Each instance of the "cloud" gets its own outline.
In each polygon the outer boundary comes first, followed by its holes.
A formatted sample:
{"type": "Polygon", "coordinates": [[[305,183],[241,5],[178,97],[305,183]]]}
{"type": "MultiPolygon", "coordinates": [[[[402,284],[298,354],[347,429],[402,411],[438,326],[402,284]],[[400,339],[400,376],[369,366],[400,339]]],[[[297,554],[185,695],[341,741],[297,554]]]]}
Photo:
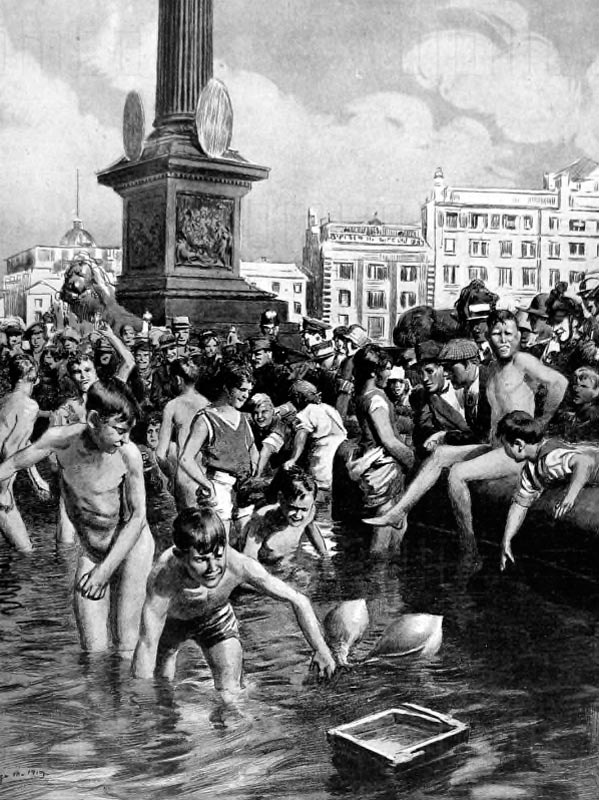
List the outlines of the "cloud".
{"type": "Polygon", "coordinates": [[[76,93],[63,81],[44,72],[34,57],[14,47],[6,31],[0,27],[5,56],[0,84],[0,113],[2,120],[0,131],[0,150],[3,155],[3,178],[0,190],[0,213],[3,219],[3,243],[6,255],[39,243],[55,244],[69,226],[69,219],[75,210],[75,169],[80,168],[81,180],[82,214],[91,231],[101,243],[112,244],[120,239],[120,200],[110,191],[97,187],[95,172],[115,159],[122,148],[119,131],[102,125],[93,114],[82,113],[76,93]]]}
{"type": "Polygon", "coordinates": [[[462,181],[485,185],[504,185],[515,182],[514,171],[504,165],[509,161],[510,149],[493,143],[488,130],[480,121],[461,116],[437,128],[428,104],[415,96],[394,92],[372,94],[346,105],[340,115],[314,113],[292,96],[283,94],[268,78],[251,73],[230,71],[223,65],[219,65],[218,73],[230,90],[235,113],[234,144],[246,158],[271,166],[272,171],[268,183],[255,187],[248,202],[248,224],[244,227],[245,245],[252,257],[263,254],[275,257],[273,242],[284,252],[297,253],[300,247],[307,207],[314,205],[336,217],[363,219],[376,210],[388,221],[418,221],[420,204],[430,189],[434,170],[439,164],[462,181]]]}
{"type": "Polygon", "coordinates": [[[526,12],[515,3],[510,3],[510,9],[496,10],[486,0],[474,4],[469,0],[453,0],[449,7],[473,13],[462,15],[462,26],[439,30],[425,37],[405,54],[404,67],[425,89],[437,92],[446,101],[461,110],[492,118],[504,135],[513,142],[532,144],[543,142],[558,143],[572,138],[578,129],[583,92],[579,83],[566,74],[561,58],[555,46],[548,39],[530,32],[526,12]],[[487,23],[492,32],[488,34],[476,29],[482,21],[487,23]]]}

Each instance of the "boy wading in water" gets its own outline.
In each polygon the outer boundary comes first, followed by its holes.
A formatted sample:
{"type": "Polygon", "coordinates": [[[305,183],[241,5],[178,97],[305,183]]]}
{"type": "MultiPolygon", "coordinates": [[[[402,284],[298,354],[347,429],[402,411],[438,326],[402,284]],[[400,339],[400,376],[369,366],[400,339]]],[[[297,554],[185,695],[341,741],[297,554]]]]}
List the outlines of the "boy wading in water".
{"type": "Polygon", "coordinates": [[[330,677],[335,669],[335,662],[325,642],[317,619],[308,599],[268,572],[257,562],[228,546],[225,525],[211,508],[186,508],[175,520],[173,536],[174,546],[163,553],[156,564],[149,579],[140,635],[133,663],[133,674],[140,678],[151,678],[156,668],[162,677],[174,678],[178,650],[186,640],[194,640],[202,650],[213,675],[215,688],[226,696],[238,693],[242,684],[242,651],[235,615],[229,601],[231,593],[242,584],[260,593],[291,604],[305,639],[314,651],[313,662],[324,676],[330,677]]]}
{"type": "MultiPolygon", "coordinates": [[[[5,461],[22,447],[27,444],[32,433],[38,410],[38,406],[31,396],[37,376],[37,369],[34,361],[23,353],[12,357],[9,363],[9,375],[12,391],[1,400],[0,407],[0,458],[5,461]]],[[[32,545],[19,511],[14,501],[13,492],[14,474],[10,474],[0,485],[0,530],[10,544],[22,552],[31,552],[32,545]]],[[[35,469],[30,469],[30,476],[37,489],[45,495],[49,490],[47,484],[41,478],[35,469]]]]}
{"type": "MultiPolygon", "coordinates": [[[[113,383],[105,385],[98,381],[88,389],[86,422],[51,428],[34,443],[0,464],[0,481],[6,481],[18,470],[27,469],[54,453],[61,473],[61,490],[68,516],[77,531],[80,547],[75,582],[75,612],[82,645],[85,651],[98,652],[108,648],[108,622],[113,622],[113,642],[122,657],[130,657],[137,641],[146,581],[152,565],[154,541],[146,521],[145,496],[142,459],[137,447],[129,441],[129,432],[135,420],[135,403],[128,391],[113,383]]],[[[0,497],[0,505],[10,503],[10,494],[6,489],[0,497]]]]}
{"type": "Polygon", "coordinates": [[[595,444],[569,444],[558,439],[544,438],[541,424],[526,412],[512,411],[500,420],[497,431],[507,455],[517,463],[524,463],[517,490],[513,496],[504,531],[500,561],[500,567],[503,571],[509,561],[514,562],[511,541],[521,528],[529,509],[541,496],[546,489],[567,483],[567,489],[562,499],[554,507],[554,518],[561,519],[571,511],[582,489],[586,486],[599,484],[599,447],[595,444]]]}

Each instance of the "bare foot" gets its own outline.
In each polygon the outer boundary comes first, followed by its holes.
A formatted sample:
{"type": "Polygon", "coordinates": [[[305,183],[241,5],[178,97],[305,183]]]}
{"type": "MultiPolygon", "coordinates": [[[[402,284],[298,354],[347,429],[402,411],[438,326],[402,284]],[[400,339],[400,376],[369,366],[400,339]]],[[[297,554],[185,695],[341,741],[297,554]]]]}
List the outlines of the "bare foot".
{"type": "Polygon", "coordinates": [[[404,531],[407,524],[407,514],[402,510],[395,507],[378,516],[362,519],[363,523],[370,526],[377,527],[391,526],[404,531]]]}

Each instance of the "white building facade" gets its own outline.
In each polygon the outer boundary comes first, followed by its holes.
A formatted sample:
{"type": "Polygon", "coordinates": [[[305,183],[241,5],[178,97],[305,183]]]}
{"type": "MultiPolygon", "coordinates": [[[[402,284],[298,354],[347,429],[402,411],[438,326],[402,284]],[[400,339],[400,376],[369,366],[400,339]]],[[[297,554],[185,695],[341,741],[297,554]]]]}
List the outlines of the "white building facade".
{"type": "Polygon", "coordinates": [[[288,304],[288,321],[294,323],[301,323],[302,318],[307,312],[307,292],[308,276],[294,263],[275,263],[263,259],[257,262],[240,262],[240,275],[249,283],[259,289],[271,293],[288,304]]]}
{"type": "Polygon", "coordinates": [[[358,324],[363,326],[372,340],[386,344],[391,342],[393,329],[401,313],[426,301],[429,250],[424,241],[419,226],[383,223],[377,217],[365,223],[354,223],[325,220],[317,222],[315,213],[309,210],[304,252],[304,267],[314,282],[309,311],[332,326],[358,324]]]}
{"type": "Polygon", "coordinates": [[[62,286],[66,269],[76,254],[84,250],[103,267],[111,281],[115,282],[122,269],[122,251],[120,247],[97,246],[92,235],[83,228],[81,220],[75,219],[72,227],[62,238],[59,244],[51,245],[36,245],[11,256],[6,259],[7,267],[3,281],[4,297],[4,316],[20,316],[28,326],[41,319],[43,314],[58,303],[58,294],[62,286]]]}
{"type": "Polygon", "coordinates": [[[422,207],[423,235],[432,252],[427,284],[427,302],[438,308],[452,308],[462,288],[475,278],[484,280],[488,288],[516,305],[528,305],[531,298],[541,292],[548,292],[559,281],[565,281],[577,287],[586,269],[597,266],[599,254],[599,164],[589,159],[580,159],[562,170],[545,174],[542,190],[463,188],[446,186],[441,168],[435,174],[433,191],[422,207]]]}

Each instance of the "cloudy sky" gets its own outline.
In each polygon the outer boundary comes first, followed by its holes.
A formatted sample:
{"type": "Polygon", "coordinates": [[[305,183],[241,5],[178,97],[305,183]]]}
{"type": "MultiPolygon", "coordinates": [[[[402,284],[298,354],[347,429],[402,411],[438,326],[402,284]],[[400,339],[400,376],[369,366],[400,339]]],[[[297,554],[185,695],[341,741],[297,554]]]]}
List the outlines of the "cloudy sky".
{"type": "MultiPolygon", "coordinates": [[[[416,221],[436,167],[442,165],[449,184],[540,187],[544,170],[557,169],[584,154],[599,160],[599,3],[592,0],[303,0],[215,0],[215,74],[227,83],[235,110],[234,146],[247,158],[272,168],[270,180],[254,188],[244,207],[243,254],[244,258],[300,259],[307,207],[314,206],[321,216],[361,220],[376,212],[387,221],[416,221]]],[[[2,156],[0,258],[36,243],[55,243],[68,227],[75,210],[75,169],[81,171],[83,221],[101,244],[120,243],[120,198],[96,183],[95,173],[122,155],[121,118],[126,91],[137,88],[144,99],[148,129],[153,117],[158,0],[3,0],[0,9],[0,152],[2,156]]]]}

